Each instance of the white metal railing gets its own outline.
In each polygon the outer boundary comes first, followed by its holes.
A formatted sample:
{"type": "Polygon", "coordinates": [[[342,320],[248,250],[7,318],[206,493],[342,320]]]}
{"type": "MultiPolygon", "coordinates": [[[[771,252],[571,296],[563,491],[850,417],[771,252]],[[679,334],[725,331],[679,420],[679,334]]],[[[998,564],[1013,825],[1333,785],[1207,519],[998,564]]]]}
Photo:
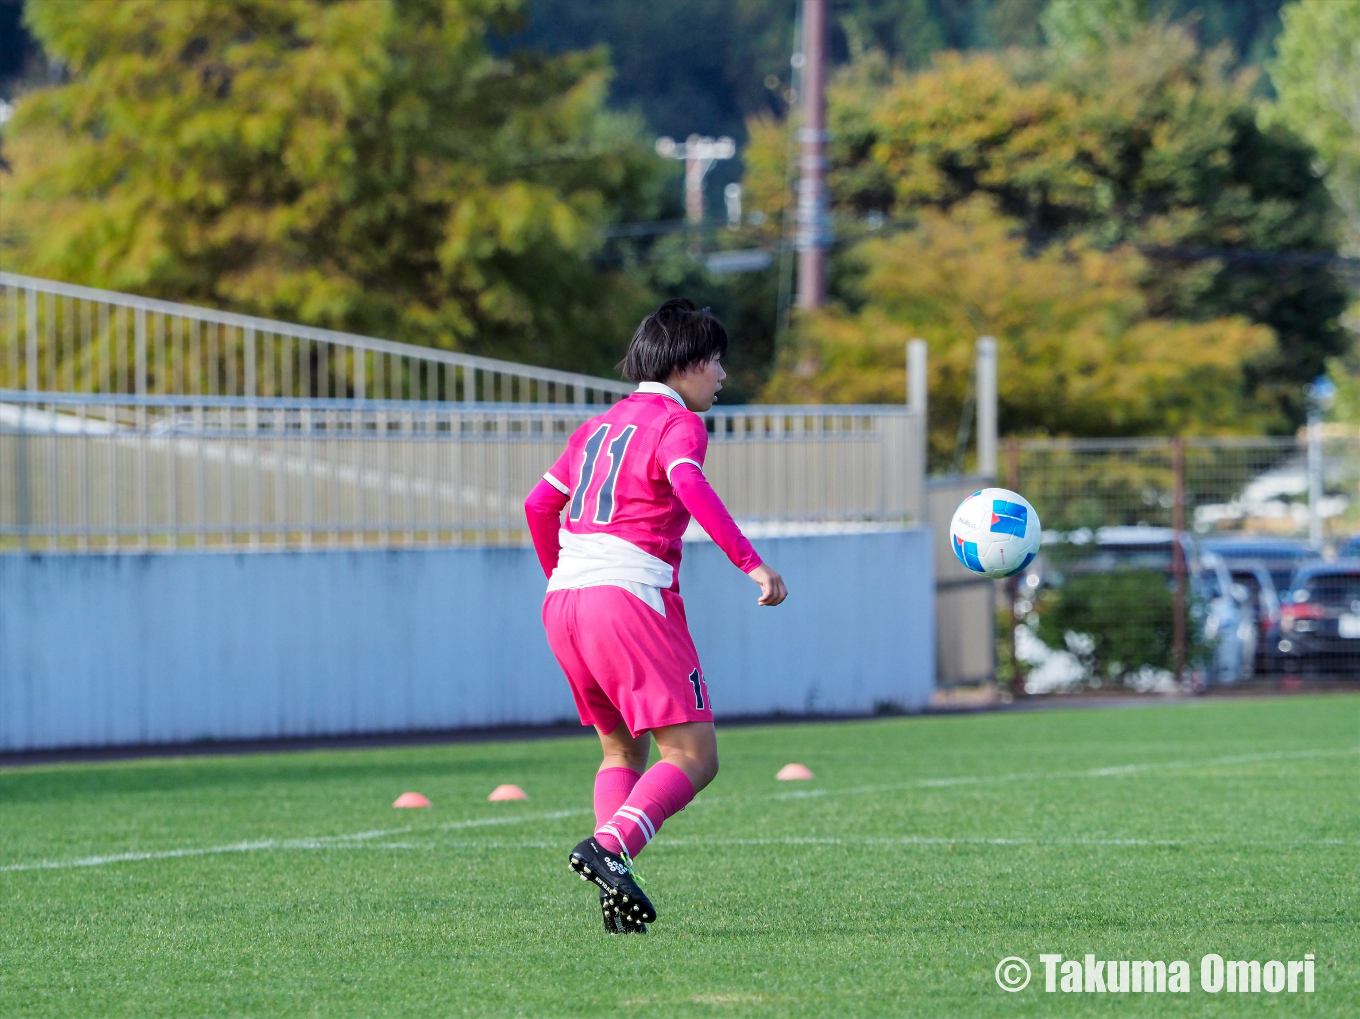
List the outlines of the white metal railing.
{"type": "MultiPolygon", "coordinates": [[[[532,404],[467,405],[435,402],[274,399],[198,396],[116,396],[0,390],[0,549],[100,551],[195,548],[295,548],[317,546],[517,544],[528,540],[521,500],[561,452],[571,431],[602,408],[532,404]]],[[[919,415],[894,406],[746,406],[716,409],[706,415],[711,437],[705,472],[738,519],[746,521],[894,521],[920,518],[924,446],[919,415]]]]}
{"type": "Polygon", "coordinates": [[[589,404],[611,403],[633,390],[623,382],[271,320],[0,272],[0,389],[149,396],[236,396],[254,398],[297,398],[589,404]]]}

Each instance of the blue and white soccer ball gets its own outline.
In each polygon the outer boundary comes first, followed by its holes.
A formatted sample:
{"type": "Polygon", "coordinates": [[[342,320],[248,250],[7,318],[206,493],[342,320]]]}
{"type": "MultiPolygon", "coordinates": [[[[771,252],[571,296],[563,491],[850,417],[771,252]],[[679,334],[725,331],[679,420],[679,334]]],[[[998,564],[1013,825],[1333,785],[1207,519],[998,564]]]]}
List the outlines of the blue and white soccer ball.
{"type": "Polygon", "coordinates": [[[1041,544],[1041,528],[1039,518],[1033,507],[1017,493],[1002,488],[986,488],[967,497],[956,510],[950,526],[951,544],[956,557],[970,571],[996,579],[1012,576],[1025,569],[1034,558],[1041,544]]]}

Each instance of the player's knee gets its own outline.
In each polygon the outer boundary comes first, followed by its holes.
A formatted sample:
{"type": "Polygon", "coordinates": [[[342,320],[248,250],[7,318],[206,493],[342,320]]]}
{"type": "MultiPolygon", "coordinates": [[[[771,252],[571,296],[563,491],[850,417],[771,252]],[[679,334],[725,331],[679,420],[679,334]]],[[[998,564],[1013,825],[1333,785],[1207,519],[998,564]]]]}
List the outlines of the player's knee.
{"type": "Polygon", "coordinates": [[[716,748],[696,756],[692,761],[693,769],[698,779],[695,783],[696,791],[710,784],[716,776],[719,770],[719,760],[716,748]]]}

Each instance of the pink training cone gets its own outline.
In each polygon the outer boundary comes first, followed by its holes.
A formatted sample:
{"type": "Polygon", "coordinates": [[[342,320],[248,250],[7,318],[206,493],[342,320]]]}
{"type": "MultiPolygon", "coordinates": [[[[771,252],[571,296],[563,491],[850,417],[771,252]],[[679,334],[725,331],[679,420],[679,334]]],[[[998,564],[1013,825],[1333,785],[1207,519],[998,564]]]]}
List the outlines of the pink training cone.
{"type": "Polygon", "coordinates": [[[519,786],[512,784],[501,784],[488,795],[488,801],[523,800],[529,799],[526,794],[519,786]]]}
{"type": "Polygon", "coordinates": [[[426,808],[432,806],[431,801],[418,792],[407,792],[400,795],[393,803],[393,808],[426,808]]]}
{"type": "Polygon", "coordinates": [[[775,776],[777,780],[785,781],[792,780],[809,780],[814,778],[813,773],[805,765],[798,763],[789,763],[779,770],[775,776]]]}

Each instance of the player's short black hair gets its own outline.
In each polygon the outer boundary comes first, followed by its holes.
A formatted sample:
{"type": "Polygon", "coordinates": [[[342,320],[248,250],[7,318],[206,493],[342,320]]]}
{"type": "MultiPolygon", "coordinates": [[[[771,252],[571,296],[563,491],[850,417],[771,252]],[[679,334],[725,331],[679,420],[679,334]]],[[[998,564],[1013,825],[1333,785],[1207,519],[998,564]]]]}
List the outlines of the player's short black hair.
{"type": "Polygon", "coordinates": [[[704,363],[726,352],[729,340],[725,327],[707,308],[699,309],[693,301],[685,298],[667,300],[642,320],[631,340],[626,356],[618,366],[625,378],[633,382],[663,382],[675,371],[682,371],[704,363]]]}

